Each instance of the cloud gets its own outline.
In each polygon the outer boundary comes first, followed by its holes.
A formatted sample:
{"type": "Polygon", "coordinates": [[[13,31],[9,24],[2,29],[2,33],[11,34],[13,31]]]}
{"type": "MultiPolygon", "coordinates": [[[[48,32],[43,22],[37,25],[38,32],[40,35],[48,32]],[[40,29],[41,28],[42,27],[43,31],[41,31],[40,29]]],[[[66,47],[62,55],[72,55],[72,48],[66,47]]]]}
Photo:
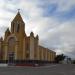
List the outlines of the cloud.
{"type": "Polygon", "coordinates": [[[70,9],[71,9],[71,6],[72,8],[75,4],[75,0],[39,0],[45,4],[43,5],[49,4],[53,4],[58,5],[58,10],[56,11],[66,11],[70,9]]]}
{"type": "Polygon", "coordinates": [[[9,27],[5,26],[1,26],[0,29],[0,37],[4,36],[5,30],[9,27]]]}
{"type": "Polygon", "coordinates": [[[74,53],[73,53],[73,55],[72,55],[72,52],[74,52],[75,51],[75,33],[74,32],[75,32],[75,22],[73,22],[71,21],[71,22],[67,22],[62,24],[60,24],[61,26],[60,26],[55,29],[55,32],[51,32],[51,34],[50,33],[47,33],[48,35],[46,36],[45,40],[46,39],[44,42],[47,42],[47,43],[44,43],[44,45],[48,46],[49,48],[54,48],[55,50],[59,54],[59,53],[63,53],[71,56],[71,55],[74,57],[74,53]],[[71,54],[70,54],[71,53],[71,54]]]}
{"type": "Polygon", "coordinates": [[[42,5],[41,3],[37,5],[41,8],[44,9],[42,14],[43,14],[44,17],[53,17],[61,21],[61,22],[73,19],[74,18],[75,20],[75,12],[74,14],[75,10],[75,1],[72,2],[71,0],[65,1],[67,0],[48,0],[50,1],[46,0],[48,1],[43,1],[42,5]]]}

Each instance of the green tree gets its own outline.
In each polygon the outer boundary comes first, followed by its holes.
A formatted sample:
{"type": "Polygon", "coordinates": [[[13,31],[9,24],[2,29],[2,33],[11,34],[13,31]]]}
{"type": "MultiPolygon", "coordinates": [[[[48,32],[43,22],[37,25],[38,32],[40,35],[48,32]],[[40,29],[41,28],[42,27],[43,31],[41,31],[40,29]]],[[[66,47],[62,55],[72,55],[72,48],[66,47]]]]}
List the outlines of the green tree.
{"type": "Polygon", "coordinates": [[[55,58],[55,62],[58,63],[63,60],[64,60],[66,56],[64,54],[60,54],[61,55],[57,55],[55,58]]]}

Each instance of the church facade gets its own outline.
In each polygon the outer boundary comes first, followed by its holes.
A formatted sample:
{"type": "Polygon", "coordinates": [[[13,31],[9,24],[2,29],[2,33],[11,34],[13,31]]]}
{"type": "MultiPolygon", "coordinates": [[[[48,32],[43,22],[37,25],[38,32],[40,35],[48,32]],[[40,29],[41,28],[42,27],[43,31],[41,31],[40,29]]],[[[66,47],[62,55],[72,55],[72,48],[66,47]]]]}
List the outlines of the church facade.
{"type": "Polygon", "coordinates": [[[32,33],[31,31],[30,36],[27,36],[25,32],[25,24],[21,16],[19,10],[17,14],[11,23],[11,30],[9,30],[9,28],[5,31],[4,40],[1,36],[0,41],[0,60],[13,62],[14,60],[17,61],[22,61],[31,60],[44,61],[48,61],[53,62],[56,55],[56,53],[54,51],[50,50],[47,48],[45,48],[39,45],[39,38],[38,34],[35,38],[34,35],[33,31],[32,33]]]}

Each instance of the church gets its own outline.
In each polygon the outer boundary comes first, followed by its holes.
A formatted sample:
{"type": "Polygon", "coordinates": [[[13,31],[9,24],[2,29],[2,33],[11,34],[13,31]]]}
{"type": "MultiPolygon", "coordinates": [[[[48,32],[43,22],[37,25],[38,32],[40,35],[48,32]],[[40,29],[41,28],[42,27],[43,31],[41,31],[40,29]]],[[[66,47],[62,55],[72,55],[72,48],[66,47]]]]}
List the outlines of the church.
{"type": "Polygon", "coordinates": [[[18,11],[16,15],[12,21],[11,23],[11,27],[10,31],[8,27],[6,31],[5,30],[4,38],[1,37],[0,40],[0,62],[8,62],[10,63],[15,62],[13,63],[17,62],[16,63],[21,62],[25,63],[23,62],[33,62],[31,61],[37,62],[35,61],[40,62],[38,61],[43,62],[53,62],[56,55],[56,53],[54,51],[50,50],[49,49],[39,45],[39,37],[38,35],[35,37],[33,32],[30,33],[30,36],[27,36],[25,32],[25,24],[23,20],[19,11],[18,11]]]}

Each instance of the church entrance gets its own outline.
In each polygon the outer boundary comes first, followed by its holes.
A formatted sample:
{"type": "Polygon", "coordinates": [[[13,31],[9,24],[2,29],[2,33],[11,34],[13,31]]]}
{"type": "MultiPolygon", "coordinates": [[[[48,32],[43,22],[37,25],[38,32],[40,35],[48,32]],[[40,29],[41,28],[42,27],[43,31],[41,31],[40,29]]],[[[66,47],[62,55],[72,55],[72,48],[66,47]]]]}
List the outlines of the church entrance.
{"type": "Polygon", "coordinates": [[[16,41],[14,37],[10,37],[12,38],[9,38],[8,43],[8,64],[14,64],[15,56],[16,52],[15,54],[15,49],[16,41]]]}
{"type": "Polygon", "coordinates": [[[12,64],[14,64],[14,55],[15,57],[14,52],[10,52],[9,54],[8,52],[8,64],[14,65],[12,64]]]}

